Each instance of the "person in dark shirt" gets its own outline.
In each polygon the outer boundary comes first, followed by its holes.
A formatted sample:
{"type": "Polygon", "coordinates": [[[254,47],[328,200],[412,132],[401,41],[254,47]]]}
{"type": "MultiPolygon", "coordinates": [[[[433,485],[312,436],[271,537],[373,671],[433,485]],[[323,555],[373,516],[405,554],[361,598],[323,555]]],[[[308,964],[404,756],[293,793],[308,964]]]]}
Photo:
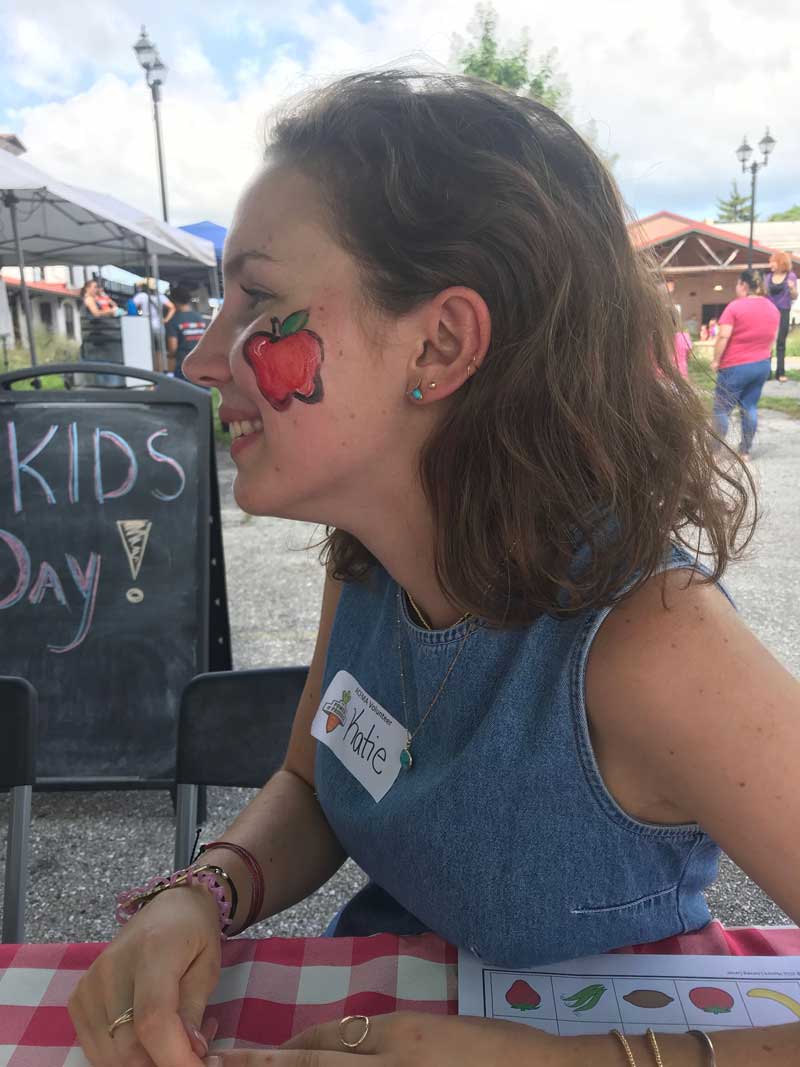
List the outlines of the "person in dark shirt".
{"type": "Polygon", "coordinates": [[[209,325],[209,319],[191,306],[191,292],[185,286],[176,286],[171,292],[171,298],[177,310],[167,326],[167,343],[168,369],[173,372],[176,378],[186,380],[181,370],[183,361],[197,344],[209,325]]]}

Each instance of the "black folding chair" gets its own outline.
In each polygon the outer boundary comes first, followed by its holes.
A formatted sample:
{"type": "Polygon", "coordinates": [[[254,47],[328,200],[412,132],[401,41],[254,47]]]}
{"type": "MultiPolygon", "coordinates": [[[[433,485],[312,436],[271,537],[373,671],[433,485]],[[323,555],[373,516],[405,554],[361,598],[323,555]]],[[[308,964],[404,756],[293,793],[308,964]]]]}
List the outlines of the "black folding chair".
{"type": "Polygon", "coordinates": [[[202,785],[260,787],[281,765],[285,756],[294,717],[309,669],[305,666],[201,674],[193,679],[183,692],[179,714],[176,774],[177,787],[175,869],[188,866],[197,826],[198,787],[202,785]]]}
{"type": "Polygon", "coordinates": [[[32,786],[35,780],[35,768],[37,713],[37,693],[25,679],[13,677],[0,677],[0,788],[10,790],[10,804],[5,876],[2,939],[3,943],[20,943],[24,941],[25,904],[28,876],[32,786]]]}

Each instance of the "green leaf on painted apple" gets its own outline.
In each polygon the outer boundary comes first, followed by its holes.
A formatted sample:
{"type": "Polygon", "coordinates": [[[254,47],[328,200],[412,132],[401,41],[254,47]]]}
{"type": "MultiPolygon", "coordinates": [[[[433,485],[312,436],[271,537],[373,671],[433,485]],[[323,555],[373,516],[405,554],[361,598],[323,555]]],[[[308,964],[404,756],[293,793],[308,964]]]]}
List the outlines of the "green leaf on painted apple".
{"type": "Polygon", "coordinates": [[[291,314],[284,320],[281,326],[281,336],[286,337],[302,330],[306,325],[309,319],[309,314],[307,310],[303,310],[291,314]]]}

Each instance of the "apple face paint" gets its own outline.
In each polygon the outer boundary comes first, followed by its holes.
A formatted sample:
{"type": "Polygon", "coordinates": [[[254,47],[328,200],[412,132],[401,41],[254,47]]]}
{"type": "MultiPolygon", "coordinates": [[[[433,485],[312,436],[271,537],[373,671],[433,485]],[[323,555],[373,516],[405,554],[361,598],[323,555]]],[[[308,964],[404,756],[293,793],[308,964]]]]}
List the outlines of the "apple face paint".
{"type": "Polygon", "coordinates": [[[276,317],[271,319],[272,328],[271,332],[259,331],[249,336],[243,346],[244,358],[253,371],[261,394],[276,411],[285,411],[290,405],[293,397],[306,404],[319,403],[323,397],[323,387],[321,377],[321,364],[324,358],[323,340],[315,333],[305,328],[309,318],[308,309],[292,313],[282,322],[276,317]]]}

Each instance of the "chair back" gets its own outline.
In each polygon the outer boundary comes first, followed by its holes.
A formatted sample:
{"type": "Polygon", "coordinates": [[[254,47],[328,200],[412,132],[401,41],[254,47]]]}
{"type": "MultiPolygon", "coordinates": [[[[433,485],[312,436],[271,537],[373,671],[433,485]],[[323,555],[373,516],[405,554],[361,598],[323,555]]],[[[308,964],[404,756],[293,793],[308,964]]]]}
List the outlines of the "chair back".
{"type": "Polygon", "coordinates": [[[3,943],[22,943],[24,939],[25,900],[27,891],[32,787],[35,780],[37,729],[37,693],[24,678],[0,676],[0,788],[10,790],[10,805],[5,877],[2,937],[3,943]]]}
{"type": "Polygon", "coordinates": [[[175,866],[180,869],[188,864],[197,822],[197,787],[203,785],[260,788],[283,763],[297,707],[307,678],[308,667],[278,668],[208,673],[197,676],[186,686],[181,699],[178,729],[176,775],[177,786],[175,866]]]}

